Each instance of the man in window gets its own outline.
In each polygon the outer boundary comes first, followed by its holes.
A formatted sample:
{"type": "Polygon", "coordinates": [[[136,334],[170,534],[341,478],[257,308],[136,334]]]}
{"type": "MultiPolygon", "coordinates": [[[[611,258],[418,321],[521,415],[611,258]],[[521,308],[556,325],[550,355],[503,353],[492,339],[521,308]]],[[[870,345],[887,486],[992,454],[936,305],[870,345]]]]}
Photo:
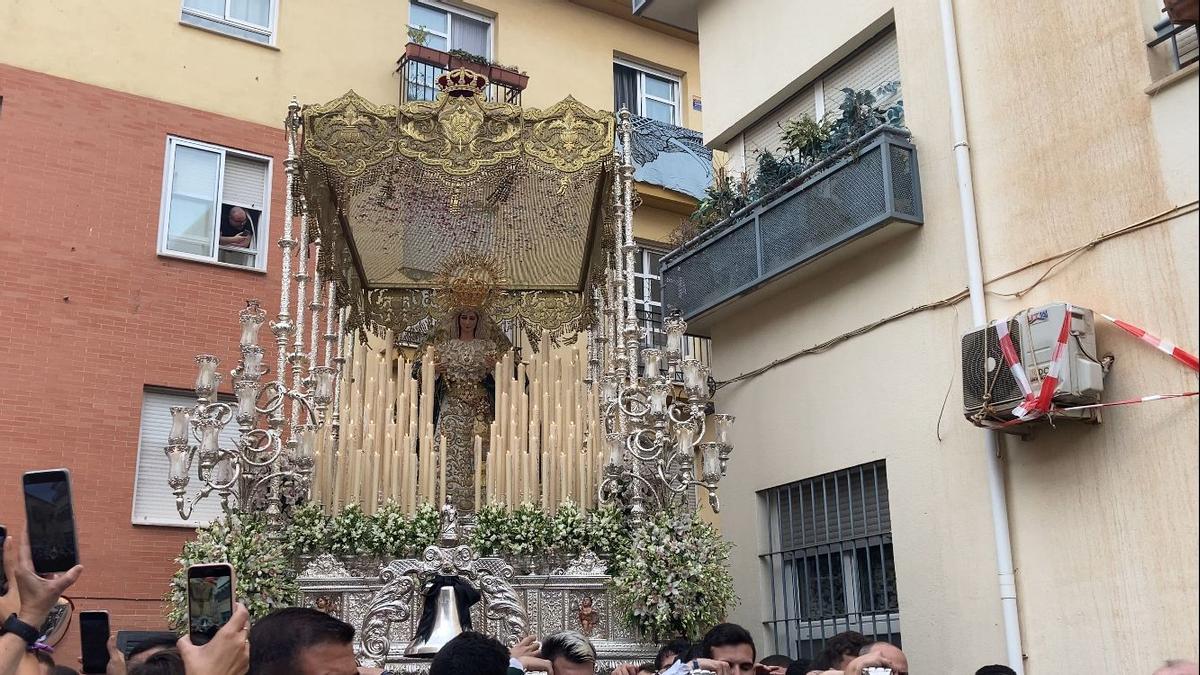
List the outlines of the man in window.
{"type": "Polygon", "coordinates": [[[248,213],[242,207],[232,207],[226,219],[221,225],[220,238],[220,244],[224,246],[232,246],[242,248],[249,248],[253,237],[253,223],[248,213]]]}

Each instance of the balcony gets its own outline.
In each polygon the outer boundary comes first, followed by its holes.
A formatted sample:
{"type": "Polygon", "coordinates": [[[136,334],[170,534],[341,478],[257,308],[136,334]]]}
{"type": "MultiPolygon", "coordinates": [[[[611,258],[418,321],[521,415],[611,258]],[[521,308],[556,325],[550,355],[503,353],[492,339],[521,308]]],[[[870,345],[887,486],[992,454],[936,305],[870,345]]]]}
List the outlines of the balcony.
{"type": "Polygon", "coordinates": [[[884,230],[902,229],[923,223],[916,151],[906,130],[884,126],[870,132],[849,148],[817,165],[662,258],[663,305],[679,309],[690,322],[732,300],[793,273],[835,251],[884,230]]]}
{"type": "Polygon", "coordinates": [[[1200,59],[1200,45],[1198,45],[1197,28],[1196,24],[1179,25],[1175,24],[1168,18],[1155,25],[1156,37],[1146,44],[1151,49],[1157,48],[1161,44],[1166,42],[1169,56],[1176,72],[1200,59]]]}
{"type": "Polygon", "coordinates": [[[396,72],[401,76],[400,104],[416,101],[433,101],[438,93],[437,78],[446,72],[460,68],[466,68],[490,78],[487,92],[488,100],[521,105],[522,92],[528,82],[528,76],[506,67],[466,58],[458,53],[450,53],[414,43],[408,43],[404,55],[397,62],[396,72]]]}
{"type": "Polygon", "coordinates": [[[634,178],[637,182],[655,185],[688,195],[698,200],[703,198],[706,190],[713,180],[712,151],[705,146],[700,132],[640,116],[632,116],[631,152],[635,169],[634,178]]]}

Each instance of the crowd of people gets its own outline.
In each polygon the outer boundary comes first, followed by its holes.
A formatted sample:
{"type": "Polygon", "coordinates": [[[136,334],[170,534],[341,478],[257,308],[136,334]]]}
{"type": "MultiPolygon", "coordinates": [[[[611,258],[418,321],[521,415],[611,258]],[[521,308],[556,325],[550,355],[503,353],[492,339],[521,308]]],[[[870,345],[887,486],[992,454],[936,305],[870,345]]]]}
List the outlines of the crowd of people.
{"type": "MultiPolygon", "coordinates": [[[[195,645],[190,638],[146,640],[124,654],[110,638],[108,675],[387,675],[387,671],[358,665],[354,649],[355,628],[341,620],[316,609],[297,607],[280,609],[252,623],[247,608],[238,602],[232,617],[205,645],[195,645]]],[[[813,661],[793,660],[780,654],[760,658],[751,634],[740,625],[726,623],[715,626],[697,643],[678,639],[662,645],[653,662],[617,666],[611,675],[689,675],[707,673],[718,675],[909,675],[907,657],[898,646],[849,631],[828,640],[823,651],[813,661]]],[[[429,675],[521,675],[525,673],[548,673],[552,675],[596,675],[598,664],[597,650],[584,635],[569,630],[537,639],[530,635],[510,648],[488,635],[467,630],[445,644],[431,661],[429,675]]],[[[84,570],[78,566],[62,574],[38,575],[33,568],[27,539],[19,542],[11,536],[4,541],[4,574],[10,582],[7,595],[0,597],[0,610],[27,626],[42,626],[63,593],[78,580],[84,570]]],[[[0,632],[0,675],[74,675],[75,669],[55,664],[45,649],[29,649],[34,641],[14,631],[0,632]]],[[[1164,664],[1154,675],[1198,675],[1196,663],[1175,661],[1164,664]]],[[[1007,666],[992,665],[979,668],[974,675],[1015,675],[1007,666]]]]}

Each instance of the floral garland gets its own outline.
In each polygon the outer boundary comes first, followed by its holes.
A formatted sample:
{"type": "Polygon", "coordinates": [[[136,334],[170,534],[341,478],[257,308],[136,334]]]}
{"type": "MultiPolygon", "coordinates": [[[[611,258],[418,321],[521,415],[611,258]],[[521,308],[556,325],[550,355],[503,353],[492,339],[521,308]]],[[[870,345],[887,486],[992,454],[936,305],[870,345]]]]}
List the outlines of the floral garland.
{"type": "Polygon", "coordinates": [[[614,607],[622,613],[625,624],[654,640],[683,636],[695,639],[710,627],[723,620],[737,600],[727,562],[731,547],[715,528],[694,516],[660,513],[634,532],[628,547],[612,562],[610,590],[614,607]]]}
{"type": "Polygon", "coordinates": [[[294,605],[298,594],[292,553],[286,542],[277,541],[268,536],[266,519],[256,516],[244,516],[233,518],[227,516],[199,530],[196,539],[185,543],[176,561],[180,568],[173,577],[165,598],[168,624],[171,629],[181,632],[187,629],[187,587],[186,572],[189,565],[222,562],[229,562],[237,572],[237,599],[246,605],[252,618],[259,618],[277,609],[294,605]]]}
{"type": "MultiPolygon", "coordinates": [[[[682,635],[694,637],[721,620],[737,601],[727,563],[730,548],[714,527],[692,516],[662,513],[634,529],[620,508],[610,505],[587,511],[568,501],[550,515],[528,502],[514,509],[488,504],[476,516],[476,524],[467,541],[481,554],[536,558],[549,555],[576,556],[590,552],[608,561],[613,604],[629,627],[655,640],[682,635]]],[[[230,562],[238,573],[238,596],[255,619],[297,601],[296,556],[327,552],[342,556],[416,557],[440,537],[440,514],[432,504],[423,504],[411,517],[391,502],[370,515],[354,504],[331,516],[317,503],[295,508],[282,538],[269,537],[266,520],[259,516],[226,517],[198,530],[197,539],[187,542],[176,562],[180,565],[165,599],[169,625],[176,630],[186,630],[186,568],[195,563],[230,562]]]]}

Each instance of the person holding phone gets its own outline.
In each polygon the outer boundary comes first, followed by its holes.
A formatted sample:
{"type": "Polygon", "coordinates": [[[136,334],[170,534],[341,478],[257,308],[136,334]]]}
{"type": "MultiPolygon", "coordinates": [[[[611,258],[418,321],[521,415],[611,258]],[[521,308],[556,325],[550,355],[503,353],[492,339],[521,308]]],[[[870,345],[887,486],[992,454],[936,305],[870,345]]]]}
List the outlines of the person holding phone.
{"type": "Polygon", "coordinates": [[[28,537],[18,542],[10,532],[4,543],[4,559],[5,575],[11,581],[9,593],[0,598],[0,606],[6,614],[0,620],[4,622],[0,628],[0,675],[12,675],[16,673],[27,653],[27,648],[40,637],[40,628],[63,593],[78,580],[83,570],[82,566],[76,565],[62,573],[49,573],[41,577],[35,570],[28,537]]]}

